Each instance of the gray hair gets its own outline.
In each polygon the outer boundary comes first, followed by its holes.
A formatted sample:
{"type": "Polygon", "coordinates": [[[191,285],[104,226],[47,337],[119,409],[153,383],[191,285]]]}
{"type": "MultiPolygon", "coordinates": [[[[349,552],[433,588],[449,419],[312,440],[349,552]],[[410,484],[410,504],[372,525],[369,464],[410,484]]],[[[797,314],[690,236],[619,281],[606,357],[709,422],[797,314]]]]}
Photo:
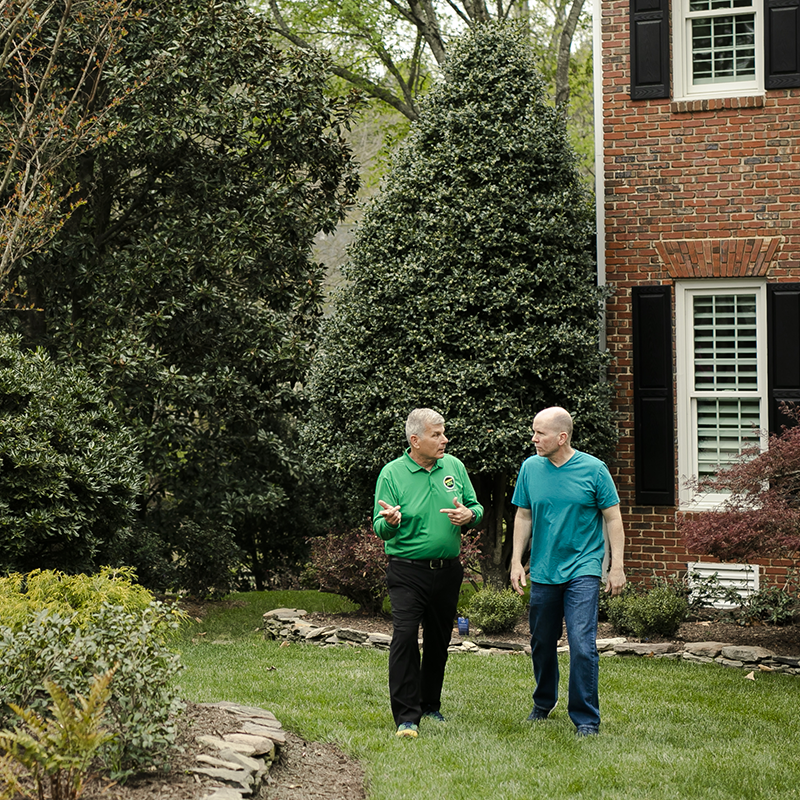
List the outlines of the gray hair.
{"type": "Polygon", "coordinates": [[[434,426],[444,424],[444,418],[441,414],[430,408],[417,408],[410,413],[407,419],[405,428],[406,432],[406,437],[409,443],[412,435],[418,436],[422,436],[425,432],[428,426],[434,426]]]}

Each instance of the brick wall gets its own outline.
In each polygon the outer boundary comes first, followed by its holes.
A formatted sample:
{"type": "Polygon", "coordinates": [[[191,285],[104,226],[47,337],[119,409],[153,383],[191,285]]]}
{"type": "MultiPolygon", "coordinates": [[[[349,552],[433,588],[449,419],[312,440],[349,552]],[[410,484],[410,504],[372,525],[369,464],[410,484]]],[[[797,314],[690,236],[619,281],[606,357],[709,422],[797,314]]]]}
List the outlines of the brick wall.
{"type": "MultiPolygon", "coordinates": [[[[800,281],[800,89],[769,90],[765,96],[677,102],[669,99],[634,101],[630,100],[629,29],[629,2],[603,3],[602,24],[602,84],[605,196],[606,278],[616,291],[607,306],[607,342],[615,358],[611,374],[616,383],[616,409],[619,416],[620,440],[614,472],[621,498],[628,539],[626,558],[631,577],[683,570],[689,560],[714,560],[685,551],[677,527],[677,509],[634,506],[633,389],[631,370],[631,290],[633,286],[672,283],[678,278],[693,277],[764,275],[768,281],[800,281]]],[[[775,561],[767,564],[769,574],[780,574],[787,564],[775,561]]]]}

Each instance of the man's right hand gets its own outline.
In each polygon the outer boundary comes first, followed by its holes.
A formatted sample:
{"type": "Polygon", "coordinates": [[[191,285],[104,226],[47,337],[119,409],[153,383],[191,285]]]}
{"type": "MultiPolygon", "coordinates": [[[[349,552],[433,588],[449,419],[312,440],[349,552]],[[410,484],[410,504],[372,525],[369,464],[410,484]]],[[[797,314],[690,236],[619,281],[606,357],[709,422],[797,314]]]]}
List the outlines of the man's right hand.
{"type": "Polygon", "coordinates": [[[521,563],[517,562],[516,563],[512,563],[510,573],[511,586],[519,595],[523,595],[526,584],[525,570],[521,563]]]}
{"type": "Polygon", "coordinates": [[[389,526],[394,527],[399,527],[402,516],[399,505],[395,506],[391,506],[387,503],[381,500],[377,500],[382,509],[379,513],[384,519],[389,526]]]}

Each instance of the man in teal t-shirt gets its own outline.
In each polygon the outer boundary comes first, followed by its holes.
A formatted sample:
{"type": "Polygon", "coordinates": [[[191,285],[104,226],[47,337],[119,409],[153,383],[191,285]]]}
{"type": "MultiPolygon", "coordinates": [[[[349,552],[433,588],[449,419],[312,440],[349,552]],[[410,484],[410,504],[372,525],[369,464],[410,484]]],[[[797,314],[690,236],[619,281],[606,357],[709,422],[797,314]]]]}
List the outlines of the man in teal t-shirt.
{"type": "Polygon", "coordinates": [[[512,587],[521,595],[526,584],[522,556],[530,541],[530,617],[532,657],[536,686],[533,694],[534,706],[528,720],[546,720],[557,703],[559,678],[557,644],[565,621],[570,651],[569,713],[579,736],[598,734],[600,718],[597,688],[599,661],[596,645],[599,587],[605,551],[604,521],[608,531],[611,562],[605,590],[614,595],[621,593],[625,583],[623,564],[624,534],[618,496],[611,475],[603,462],[571,447],[572,418],[564,409],[555,407],[540,412],[533,421],[533,441],[538,455],[526,459],[520,470],[512,501],[518,508],[515,521],[511,574],[512,587]]]}
{"type": "Polygon", "coordinates": [[[457,458],[444,453],[448,440],[444,434],[444,418],[432,409],[414,409],[406,421],[406,434],[409,447],[403,455],[384,466],[377,480],[373,518],[374,531],[384,541],[389,560],[386,576],[392,607],[393,629],[389,660],[389,685],[392,711],[399,736],[416,737],[421,717],[444,721],[440,708],[444,672],[463,574],[459,558],[462,526],[477,526],[484,515],[464,466],[457,458]],[[418,637],[420,623],[423,627],[423,657],[420,661],[418,637]]]}

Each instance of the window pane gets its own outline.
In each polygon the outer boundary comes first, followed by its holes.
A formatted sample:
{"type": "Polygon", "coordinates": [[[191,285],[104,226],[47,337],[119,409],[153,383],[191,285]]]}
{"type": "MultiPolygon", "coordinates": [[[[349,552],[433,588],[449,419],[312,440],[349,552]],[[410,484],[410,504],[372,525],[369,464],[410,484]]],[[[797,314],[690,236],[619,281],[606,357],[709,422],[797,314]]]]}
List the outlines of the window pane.
{"type": "Polygon", "coordinates": [[[721,295],[695,296],[693,309],[694,335],[694,389],[701,391],[758,391],[757,370],[757,350],[756,299],[754,294],[739,295],[721,295]]]}
{"type": "Polygon", "coordinates": [[[751,14],[743,14],[692,19],[692,83],[697,84],[750,80],[755,74],[755,16],[751,14]]]}
{"type": "Polygon", "coordinates": [[[711,477],[720,466],[727,465],[737,457],[745,447],[757,443],[759,434],[758,430],[760,422],[760,400],[712,399],[697,400],[698,472],[700,478],[711,477]]]}

